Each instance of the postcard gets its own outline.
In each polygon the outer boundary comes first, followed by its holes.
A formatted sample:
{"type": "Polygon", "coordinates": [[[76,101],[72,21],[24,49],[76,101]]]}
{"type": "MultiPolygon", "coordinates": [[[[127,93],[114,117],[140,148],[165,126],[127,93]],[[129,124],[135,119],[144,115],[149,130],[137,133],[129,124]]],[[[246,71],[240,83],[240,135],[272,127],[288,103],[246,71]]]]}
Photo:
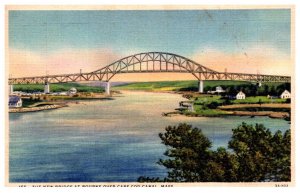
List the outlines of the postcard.
{"type": "Polygon", "coordinates": [[[6,108],[6,186],[21,187],[164,187],[187,186],[247,186],[290,187],[295,186],[294,111],[295,92],[294,85],[295,31],[294,27],[295,11],[293,6],[173,6],[169,5],[161,6],[37,6],[6,5],[6,108]]]}

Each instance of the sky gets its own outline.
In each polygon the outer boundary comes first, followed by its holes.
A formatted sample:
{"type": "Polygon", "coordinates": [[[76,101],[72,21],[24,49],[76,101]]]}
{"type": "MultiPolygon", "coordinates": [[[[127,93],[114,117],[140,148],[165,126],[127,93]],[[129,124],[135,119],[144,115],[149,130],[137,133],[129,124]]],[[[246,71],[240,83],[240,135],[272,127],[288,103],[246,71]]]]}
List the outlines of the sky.
{"type": "MultiPolygon", "coordinates": [[[[166,11],[160,10],[114,10],[110,11],[100,10],[74,11],[9,11],[9,72],[11,77],[19,77],[50,74],[77,73],[81,68],[83,72],[94,71],[128,55],[142,52],[155,51],[168,52],[184,56],[212,69],[223,72],[225,68],[230,72],[289,75],[292,73],[291,46],[291,14],[289,9],[257,9],[255,10],[170,10],[166,11]]],[[[166,74],[156,75],[146,74],[138,80],[179,79],[193,79],[190,75],[166,74]]],[[[124,75],[120,75],[120,79],[126,80],[137,78],[124,75]]]]}

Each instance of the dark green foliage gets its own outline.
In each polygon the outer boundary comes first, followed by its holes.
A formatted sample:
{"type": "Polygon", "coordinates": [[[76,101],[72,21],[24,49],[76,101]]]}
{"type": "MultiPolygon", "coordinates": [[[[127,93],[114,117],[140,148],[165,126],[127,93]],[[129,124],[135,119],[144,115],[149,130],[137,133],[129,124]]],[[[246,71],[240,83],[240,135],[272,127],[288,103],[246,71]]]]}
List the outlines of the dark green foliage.
{"type": "Polygon", "coordinates": [[[237,157],[239,163],[238,174],[237,172],[239,181],[254,181],[290,181],[290,130],[288,130],[283,137],[281,131],[277,131],[274,135],[267,129],[261,124],[257,124],[254,126],[243,123],[243,124],[234,129],[232,138],[229,143],[229,148],[233,149],[237,157]]]}
{"type": "Polygon", "coordinates": [[[287,101],[284,103],[291,103],[291,99],[289,98],[285,100],[287,101]]]}
{"type": "MultiPolygon", "coordinates": [[[[226,94],[232,95],[236,95],[239,91],[243,91],[247,96],[255,96],[259,95],[264,96],[270,95],[273,96],[278,96],[285,90],[290,90],[290,83],[262,83],[261,87],[258,86],[260,84],[243,81],[236,81],[224,80],[220,81],[216,80],[205,80],[204,83],[204,92],[212,91],[215,90],[217,86],[221,86],[226,92],[226,94]]],[[[165,88],[169,88],[166,90],[181,91],[198,91],[198,81],[159,81],[157,82],[144,82],[130,83],[113,87],[116,89],[144,90],[159,90],[165,88]]]]}
{"type": "Polygon", "coordinates": [[[38,102],[39,102],[43,101],[39,98],[32,98],[28,99],[22,99],[22,105],[23,107],[27,107],[34,104],[38,102]]]}
{"type": "Polygon", "coordinates": [[[207,172],[207,181],[216,182],[233,182],[238,181],[237,174],[236,174],[238,167],[238,163],[234,154],[228,152],[225,148],[221,147],[216,150],[218,151],[212,151],[211,154],[211,160],[209,160],[207,170],[211,170],[207,172]]]}
{"type": "Polygon", "coordinates": [[[273,181],[290,181],[291,177],[290,164],[291,166],[290,155],[291,151],[290,134],[290,129],[283,134],[280,130],[273,134],[262,125],[257,124],[255,126],[244,123],[234,129],[232,137],[229,143],[229,147],[233,151],[229,151],[221,147],[214,151],[210,149],[212,144],[208,138],[204,135],[200,129],[191,127],[193,125],[183,124],[176,126],[169,126],[165,128],[166,132],[158,134],[162,141],[168,148],[164,155],[169,158],[164,160],[160,159],[158,164],[162,165],[168,169],[168,176],[164,179],[144,177],[138,179],[139,182],[250,182],[273,181]]]}
{"type": "Polygon", "coordinates": [[[179,124],[178,127],[172,126],[166,127],[166,133],[160,133],[159,136],[164,144],[173,148],[166,150],[165,155],[174,159],[161,160],[160,159],[158,163],[164,166],[170,170],[168,176],[167,181],[175,181],[173,182],[184,181],[190,182],[199,181],[203,181],[206,179],[205,175],[206,171],[201,168],[206,168],[207,163],[210,157],[210,153],[208,149],[211,147],[211,143],[208,138],[203,135],[201,131],[196,128],[192,128],[192,125],[183,124],[179,124]]]}
{"type": "MultiPolygon", "coordinates": [[[[76,88],[78,92],[103,92],[104,90],[104,89],[100,87],[96,87],[84,85],[82,85],[78,83],[56,83],[54,84],[50,84],[50,88],[51,92],[61,92],[70,90],[73,86],[74,87],[76,88]]],[[[15,91],[30,92],[28,93],[37,92],[43,92],[44,90],[44,85],[38,84],[28,84],[26,85],[14,85],[14,89],[15,91]]]]}
{"type": "Polygon", "coordinates": [[[265,96],[269,95],[274,96],[278,96],[285,90],[291,91],[290,90],[290,83],[263,83],[263,84],[260,88],[257,84],[245,83],[244,84],[232,85],[221,85],[222,88],[225,89],[226,93],[223,94],[230,95],[236,95],[239,91],[243,91],[246,95],[247,96],[265,96]]]}
{"type": "Polygon", "coordinates": [[[218,106],[223,105],[215,101],[212,102],[206,105],[209,109],[216,109],[218,106]]]}
{"type": "Polygon", "coordinates": [[[146,177],[140,176],[142,177],[139,177],[137,181],[140,182],[164,182],[162,180],[157,177],[155,178],[146,177]]]}

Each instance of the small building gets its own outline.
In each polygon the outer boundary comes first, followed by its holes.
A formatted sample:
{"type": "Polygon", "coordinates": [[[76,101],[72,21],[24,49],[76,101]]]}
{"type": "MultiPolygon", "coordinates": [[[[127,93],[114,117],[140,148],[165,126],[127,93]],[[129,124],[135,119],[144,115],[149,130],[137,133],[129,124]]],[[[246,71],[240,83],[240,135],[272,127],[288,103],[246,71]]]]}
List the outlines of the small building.
{"type": "Polygon", "coordinates": [[[69,96],[70,95],[73,95],[77,93],[77,89],[73,87],[68,91],[69,96]]]}
{"type": "Polygon", "coordinates": [[[20,96],[14,95],[10,95],[9,98],[9,104],[8,102],[9,108],[15,108],[22,107],[22,100],[20,96]]]}
{"type": "Polygon", "coordinates": [[[280,96],[281,99],[287,99],[291,98],[291,93],[287,90],[285,90],[280,96]]]}
{"type": "Polygon", "coordinates": [[[224,91],[226,90],[222,90],[224,89],[220,86],[217,86],[215,92],[220,93],[226,92],[224,91]]]}
{"type": "Polygon", "coordinates": [[[244,100],[246,97],[246,95],[241,91],[236,95],[236,99],[239,100],[244,100]]]}
{"type": "Polygon", "coordinates": [[[192,103],[189,101],[183,101],[179,102],[179,104],[180,108],[185,109],[191,112],[194,112],[194,103],[192,103]]]}
{"type": "Polygon", "coordinates": [[[225,93],[225,89],[224,91],[223,88],[221,86],[217,86],[215,90],[216,91],[208,91],[208,93],[213,94],[218,93],[216,94],[225,93]]]}

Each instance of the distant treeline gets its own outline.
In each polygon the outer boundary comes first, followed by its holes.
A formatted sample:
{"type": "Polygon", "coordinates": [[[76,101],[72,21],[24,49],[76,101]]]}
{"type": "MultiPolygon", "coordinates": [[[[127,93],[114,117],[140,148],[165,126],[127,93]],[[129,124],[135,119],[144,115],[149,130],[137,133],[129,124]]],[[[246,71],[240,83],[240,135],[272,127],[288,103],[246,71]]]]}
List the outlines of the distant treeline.
{"type": "MultiPolygon", "coordinates": [[[[64,92],[69,90],[73,87],[77,89],[78,92],[104,92],[104,89],[101,87],[96,87],[83,85],[76,83],[60,83],[58,84],[50,84],[50,91],[53,92],[64,92]]],[[[14,85],[14,91],[18,91],[31,93],[36,92],[43,92],[44,90],[44,85],[38,84],[29,84],[25,85],[14,85]]]]}
{"type": "MultiPolygon", "coordinates": [[[[283,91],[286,90],[291,91],[291,87],[290,83],[274,84],[263,84],[260,86],[257,84],[251,84],[247,83],[249,84],[233,85],[219,85],[227,92],[225,93],[231,95],[235,95],[240,91],[244,92],[246,95],[247,96],[264,96],[268,95],[273,96],[280,96],[283,91]]],[[[204,89],[205,92],[213,90],[215,90],[215,87],[206,86],[204,89]]]]}
{"type": "MultiPolygon", "coordinates": [[[[260,95],[263,96],[265,95],[278,96],[285,90],[291,91],[291,87],[290,83],[262,83],[261,87],[258,84],[249,82],[239,81],[204,81],[204,92],[212,91],[216,91],[215,90],[217,86],[221,86],[226,92],[226,94],[236,95],[239,91],[243,91],[247,96],[256,96],[260,95]]],[[[198,84],[195,80],[192,84],[186,84],[185,86],[178,89],[176,90],[183,91],[198,91],[198,84]]]]}

